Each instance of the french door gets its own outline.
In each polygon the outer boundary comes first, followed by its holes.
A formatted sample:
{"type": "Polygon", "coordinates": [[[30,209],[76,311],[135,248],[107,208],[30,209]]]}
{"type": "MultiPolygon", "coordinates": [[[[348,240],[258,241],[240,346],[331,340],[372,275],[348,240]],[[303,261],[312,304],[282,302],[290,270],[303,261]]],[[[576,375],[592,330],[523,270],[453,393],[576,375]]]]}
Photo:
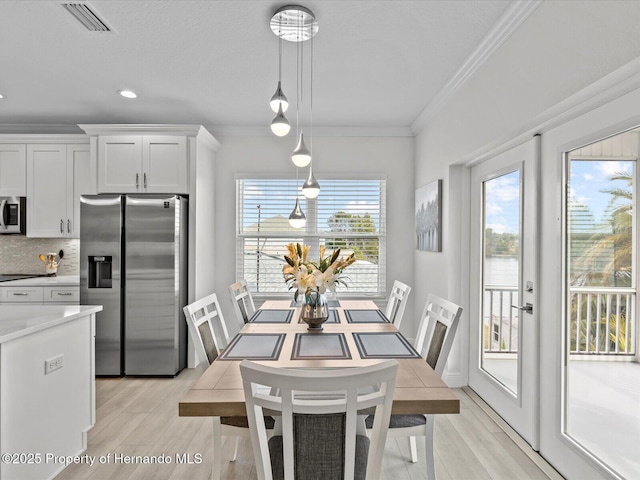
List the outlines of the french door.
{"type": "Polygon", "coordinates": [[[538,449],[538,389],[537,264],[537,214],[536,181],[539,147],[539,136],[534,139],[471,168],[470,303],[470,350],[469,385],[534,448],[538,449]]]}

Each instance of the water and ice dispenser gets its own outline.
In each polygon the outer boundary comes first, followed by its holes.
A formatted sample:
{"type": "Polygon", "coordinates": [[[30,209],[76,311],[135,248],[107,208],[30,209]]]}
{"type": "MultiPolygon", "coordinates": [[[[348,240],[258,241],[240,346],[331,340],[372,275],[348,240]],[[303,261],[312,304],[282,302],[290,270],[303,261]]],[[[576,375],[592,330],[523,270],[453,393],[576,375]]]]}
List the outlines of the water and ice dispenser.
{"type": "Polygon", "coordinates": [[[89,256],[88,267],[88,288],[112,288],[112,256],[89,256]]]}

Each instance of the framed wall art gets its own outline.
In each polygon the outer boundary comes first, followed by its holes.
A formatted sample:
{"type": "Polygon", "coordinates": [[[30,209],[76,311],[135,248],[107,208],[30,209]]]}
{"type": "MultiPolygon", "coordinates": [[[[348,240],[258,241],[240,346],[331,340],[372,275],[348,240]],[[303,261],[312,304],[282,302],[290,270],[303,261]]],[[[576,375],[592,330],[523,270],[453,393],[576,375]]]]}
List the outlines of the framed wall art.
{"type": "Polygon", "coordinates": [[[422,251],[427,251],[442,252],[442,180],[438,179],[416,190],[415,199],[415,220],[416,242],[416,249],[422,251]]]}

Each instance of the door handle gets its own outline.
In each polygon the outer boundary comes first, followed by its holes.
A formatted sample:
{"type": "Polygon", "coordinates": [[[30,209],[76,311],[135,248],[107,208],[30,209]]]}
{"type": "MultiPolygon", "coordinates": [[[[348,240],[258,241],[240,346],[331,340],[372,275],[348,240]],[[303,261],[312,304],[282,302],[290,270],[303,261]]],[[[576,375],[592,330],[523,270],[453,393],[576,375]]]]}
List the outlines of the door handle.
{"type": "Polygon", "coordinates": [[[139,173],[136,173],[136,182],[135,180],[136,189],[140,188],[139,187],[139,173]]]}
{"type": "Polygon", "coordinates": [[[147,176],[146,171],[143,175],[143,184],[145,191],[147,188],[147,176]]]}
{"type": "Polygon", "coordinates": [[[515,308],[530,314],[534,313],[533,312],[533,306],[531,303],[527,303],[523,306],[512,305],[512,308],[515,308]]]}
{"type": "Polygon", "coordinates": [[[4,215],[5,207],[7,202],[6,200],[2,200],[1,202],[0,200],[0,228],[4,230],[6,227],[4,221],[4,215]]]}
{"type": "Polygon", "coordinates": [[[28,293],[26,292],[12,292],[12,295],[15,296],[28,296],[28,293]]]}
{"type": "Polygon", "coordinates": [[[60,233],[64,233],[64,222],[62,218],[60,221],[60,233]]]}
{"type": "Polygon", "coordinates": [[[67,222],[67,233],[71,233],[71,226],[70,219],[68,219],[67,222]]]}

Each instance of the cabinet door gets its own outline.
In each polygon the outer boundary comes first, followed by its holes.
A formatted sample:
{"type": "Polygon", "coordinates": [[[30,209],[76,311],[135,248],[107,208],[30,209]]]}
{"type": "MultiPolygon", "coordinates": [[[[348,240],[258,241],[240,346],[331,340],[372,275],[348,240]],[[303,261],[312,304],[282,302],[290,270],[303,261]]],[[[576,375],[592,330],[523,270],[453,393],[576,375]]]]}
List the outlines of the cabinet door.
{"type": "Polygon", "coordinates": [[[98,140],[98,193],[131,193],[142,192],[142,136],[100,136],[98,140]]]}
{"type": "Polygon", "coordinates": [[[73,200],[73,164],[67,161],[66,145],[27,145],[27,237],[65,237],[69,235],[71,230],[71,221],[69,213],[73,200]]]}
{"type": "Polygon", "coordinates": [[[143,163],[143,191],[150,193],[188,193],[188,165],[186,136],[144,136],[143,141],[142,159],[143,163]]]}
{"type": "Polygon", "coordinates": [[[26,196],[26,145],[16,144],[2,144],[0,147],[0,196],[26,196]]]}
{"type": "Polygon", "coordinates": [[[45,286],[43,289],[43,303],[61,303],[73,305],[74,304],[79,304],[79,287],[61,286],[45,286]]]}
{"type": "Polygon", "coordinates": [[[95,178],[91,176],[90,153],[90,149],[88,144],[80,145],[67,145],[67,161],[71,163],[73,170],[72,180],[73,182],[73,197],[72,204],[68,213],[70,221],[70,230],[68,233],[72,238],[80,238],[80,196],[84,194],[91,194],[95,193],[95,178]]]}
{"type": "Polygon", "coordinates": [[[8,287],[0,287],[0,303],[21,303],[42,304],[44,296],[43,291],[43,287],[39,286],[32,286],[12,287],[6,286],[8,287]]]}

